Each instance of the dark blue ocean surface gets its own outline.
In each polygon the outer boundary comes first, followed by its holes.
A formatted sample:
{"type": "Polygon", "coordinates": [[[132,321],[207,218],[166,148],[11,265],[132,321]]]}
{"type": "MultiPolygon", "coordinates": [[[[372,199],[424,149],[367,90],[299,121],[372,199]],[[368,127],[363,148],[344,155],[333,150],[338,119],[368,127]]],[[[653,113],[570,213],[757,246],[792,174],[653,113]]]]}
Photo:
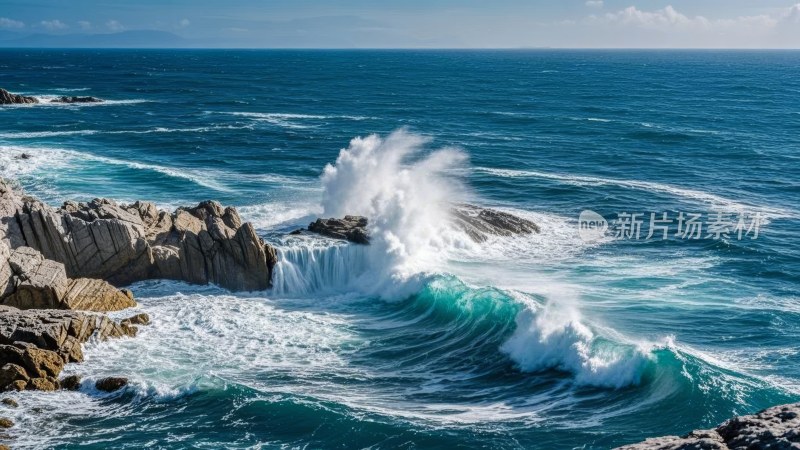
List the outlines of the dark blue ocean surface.
{"type": "Polygon", "coordinates": [[[0,173],[51,204],[104,196],[126,202],[144,198],[169,209],[211,198],[235,206],[281,254],[273,290],[243,294],[171,282],[144,282],[133,287],[141,307],[155,319],[137,338],[88,345],[84,364],[67,367],[87,379],[81,392],[14,394],[22,406],[12,411],[14,448],[471,448],[604,449],[656,435],[680,434],[775,404],[800,400],[800,169],[800,52],[618,51],[290,51],[0,50],[0,87],[46,100],[57,95],[93,95],[109,101],[95,105],[32,105],[0,107],[0,173]],[[541,234],[470,243],[440,220],[444,203],[463,201],[519,214],[540,224],[541,234]],[[369,248],[287,234],[321,214],[369,214],[376,242],[369,248]],[[578,214],[588,208],[611,221],[606,237],[590,242],[579,237],[578,214]],[[122,393],[102,394],[90,388],[91,380],[108,375],[128,376],[133,383],[122,393]],[[697,239],[676,234],[678,214],[700,213],[706,227],[697,239]],[[614,238],[625,213],[642,214],[641,239],[614,238]],[[667,239],[646,238],[651,212],[674,220],[667,239]],[[731,220],[727,236],[707,235],[709,223],[719,214],[731,220]],[[747,225],[741,240],[734,229],[739,217],[747,225]]]}

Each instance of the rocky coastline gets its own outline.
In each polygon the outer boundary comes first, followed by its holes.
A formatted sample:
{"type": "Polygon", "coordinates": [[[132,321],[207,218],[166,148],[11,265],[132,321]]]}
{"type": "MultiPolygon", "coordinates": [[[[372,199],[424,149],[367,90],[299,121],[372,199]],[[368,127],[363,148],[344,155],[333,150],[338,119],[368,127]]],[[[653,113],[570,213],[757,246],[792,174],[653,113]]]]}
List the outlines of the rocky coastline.
{"type": "MultiPolygon", "coordinates": [[[[263,290],[269,287],[276,256],[275,249],[258,237],[251,224],[242,222],[236,210],[212,201],[203,202],[192,208],[180,208],[173,212],[159,211],[153,203],[139,201],[127,206],[104,198],[85,203],[67,202],[57,209],[26,195],[10,182],[0,179],[0,391],[78,389],[82,383],[79,376],[58,378],[65,364],[83,361],[82,345],[90,339],[103,340],[136,336],[139,327],[149,325],[149,316],[140,313],[121,320],[113,320],[103,313],[123,310],[136,306],[133,292],[122,287],[137,281],[152,279],[171,279],[197,284],[216,284],[233,291],[263,290]]],[[[112,377],[97,380],[95,389],[112,392],[128,384],[125,378],[112,377]]],[[[13,426],[10,420],[0,417],[1,426],[13,426]]]]}
{"type": "Polygon", "coordinates": [[[787,450],[800,448],[800,403],[789,404],[770,407],[755,414],[732,418],[714,429],[693,431],[683,436],[668,436],[648,439],[639,443],[619,447],[615,450],[787,450]]]}
{"type": "MultiPolygon", "coordinates": [[[[35,97],[13,94],[1,88],[0,89],[0,105],[23,104],[33,104],[44,103],[35,97]]],[[[68,104],[79,103],[100,103],[105,101],[99,98],[91,96],[61,96],[49,100],[47,103],[64,103],[68,104]]]]}
{"type": "MultiPolygon", "coordinates": [[[[104,198],[84,203],[66,202],[58,209],[27,195],[9,181],[0,179],[0,391],[80,389],[81,376],[58,377],[66,364],[83,361],[82,345],[91,339],[104,340],[136,336],[140,326],[147,326],[151,318],[141,313],[117,321],[104,314],[137,306],[133,293],[124,287],[134,282],[151,279],[170,279],[196,284],[215,284],[233,291],[255,291],[269,288],[277,256],[276,249],[259,238],[251,224],[243,223],[236,210],[211,200],[171,212],[159,210],[153,203],[141,201],[125,205],[104,198]]],[[[684,436],[666,436],[618,448],[623,450],[734,449],[779,449],[800,448],[800,403],[773,407],[751,416],[733,418],[713,430],[696,430],[684,436]]],[[[482,242],[494,235],[505,236],[539,233],[539,226],[528,220],[500,211],[469,205],[454,205],[451,214],[454,223],[476,242],[482,242]]],[[[365,245],[370,243],[367,217],[347,216],[340,218],[319,219],[293,234],[308,232],[365,245]]],[[[127,378],[110,377],[97,380],[94,386],[99,391],[114,391],[127,385],[127,378]]],[[[0,412],[0,427],[14,426],[0,412]]],[[[3,407],[14,407],[17,401],[5,397],[3,407]]]]}

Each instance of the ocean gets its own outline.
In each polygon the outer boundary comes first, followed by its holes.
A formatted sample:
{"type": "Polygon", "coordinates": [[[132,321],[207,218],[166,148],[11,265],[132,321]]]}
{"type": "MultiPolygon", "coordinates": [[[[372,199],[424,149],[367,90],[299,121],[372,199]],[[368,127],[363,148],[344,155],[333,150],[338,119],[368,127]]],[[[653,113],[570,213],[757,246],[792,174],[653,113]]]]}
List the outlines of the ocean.
{"type": "Polygon", "coordinates": [[[142,310],[154,319],[136,338],[87,344],[84,363],[66,367],[86,380],[80,392],[12,394],[21,407],[3,412],[17,423],[9,432],[15,449],[370,448],[605,449],[659,435],[681,434],[773,405],[800,400],[800,242],[794,234],[800,221],[800,51],[602,51],[66,50],[0,50],[0,88],[45,99],[61,95],[93,95],[109,101],[100,104],[0,106],[0,176],[15,179],[29,193],[49,203],[107,197],[121,201],[150,200],[167,210],[212,198],[237,209],[280,254],[271,290],[234,294],[216,287],[153,280],[132,286],[142,310]],[[498,209],[535,221],[541,233],[471,242],[442,219],[447,204],[464,202],[498,209]],[[320,216],[369,215],[373,229],[372,246],[287,234],[320,216]],[[113,375],[132,380],[124,391],[108,394],[95,391],[90,380],[113,375]],[[607,231],[595,233],[578,218],[583,210],[600,216],[607,231]],[[648,238],[652,218],[670,221],[648,238]],[[691,216],[705,228],[686,234],[691,216]]]}

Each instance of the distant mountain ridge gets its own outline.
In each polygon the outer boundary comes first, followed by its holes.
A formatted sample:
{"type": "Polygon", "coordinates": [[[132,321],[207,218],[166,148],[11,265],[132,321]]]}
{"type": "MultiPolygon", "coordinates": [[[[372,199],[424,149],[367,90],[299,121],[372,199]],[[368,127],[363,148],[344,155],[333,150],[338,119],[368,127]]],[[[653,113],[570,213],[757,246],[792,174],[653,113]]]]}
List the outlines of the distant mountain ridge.
{"type": "Polygon", "coordinates": [[[68,34],[58,35],[37,33],[33,34],[0,31],[0,47],[8,48],[21,47],[25,48],[33,47],[72,48],[138,48],[161,47],[182,47],[191,46],[191,41],[170,32],[153,30],[132,30],[114,33],[96,34],[68,34]]]}

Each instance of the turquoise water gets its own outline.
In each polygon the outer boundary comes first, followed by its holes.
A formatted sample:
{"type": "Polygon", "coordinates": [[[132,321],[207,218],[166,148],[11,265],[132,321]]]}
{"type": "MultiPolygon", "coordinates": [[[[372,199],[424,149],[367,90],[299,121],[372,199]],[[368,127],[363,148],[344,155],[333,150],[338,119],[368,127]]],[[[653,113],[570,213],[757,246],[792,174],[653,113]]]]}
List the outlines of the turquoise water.
{"type": "Polygon", "coordinates": [[[155,321],[136,338],[88,345],[86,362],[66,369],[87,378],[80,393],[18,394],[21,407],[13,412],[15,448],[468,448],[608,448],[655,435],[682,433],[778,403],[800,400],[799,310],[800,246],[794,233],[800,217],[800,85],[798,52],[564,51],[114,51],[0,50],[1,87],[31,96],[94,95],[111,101],[101,105],[37,105],[0,108],[0,175],[17,179],[26,190],[53,204],[104,196],[126,201],[150,199],[166,209],[211,198],[235,206],[282,255],[272,291],[235,294],[216,288],[155,281],[134,285],[140,305],[155,321]],[[612,221],[621,213],[739,213],[763,218],[758,237],[638,239],[583,241],[578,234],[578,214],[588,208],[612,221]],[[472,243],[440,220],[443,203],[465,201],[517,213],[540,224],[542,234],[472,243]],[[320,215],[367,214],[373,218],[375,243],[368,248],[286,234],[320,215]],[[91,389],[91,380],[108,375],[128,376],[133,384],[123,393],[103,394],[91,389]]]}

